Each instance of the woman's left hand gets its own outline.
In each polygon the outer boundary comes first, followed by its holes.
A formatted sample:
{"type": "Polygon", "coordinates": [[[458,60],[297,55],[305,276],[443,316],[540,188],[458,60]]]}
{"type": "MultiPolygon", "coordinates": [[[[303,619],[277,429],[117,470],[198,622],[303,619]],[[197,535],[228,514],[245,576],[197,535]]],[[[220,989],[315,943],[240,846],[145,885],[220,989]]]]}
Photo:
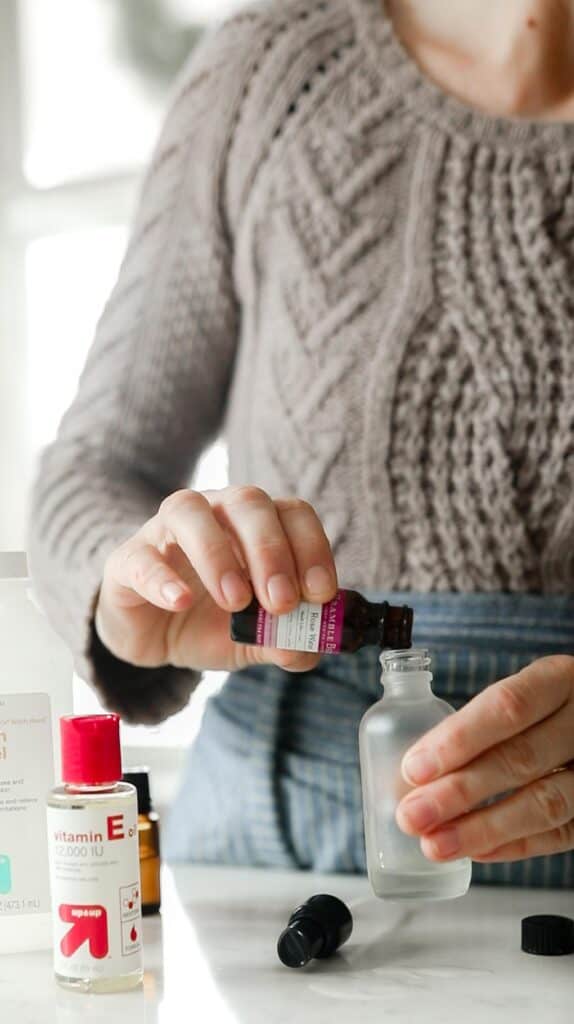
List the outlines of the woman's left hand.
{"type": "Polygon", "coordinates": [[[552,656],[538,660],[516,674],[486,688],[462,708],[430,730],[405,753],[401,768],[405,781],[418,787],[401,800],[396,812],[397,823],[405,833],[421,836],[421,850],[429,860],[438,861],[468,857],[481,862],[511,861],[574,850],[574,762],[570,769],[560,770],[574,759],[574,656],[552,656]],[[513,790],[513,794],[479,810],[477,806],[488,798],[513,790]],[[417,763],[409,761],[413,754],[421,757],[417,763]]]}

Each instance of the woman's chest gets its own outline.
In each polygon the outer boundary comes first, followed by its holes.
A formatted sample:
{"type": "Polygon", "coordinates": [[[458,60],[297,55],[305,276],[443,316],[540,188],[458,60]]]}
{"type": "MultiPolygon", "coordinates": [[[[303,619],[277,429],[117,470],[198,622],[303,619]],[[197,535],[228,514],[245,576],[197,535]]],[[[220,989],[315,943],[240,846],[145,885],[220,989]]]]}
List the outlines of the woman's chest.
{"type": "Polygon", "coordinates": [[[268,179],[267,196],[250,225],[248,272],[240,274],[243,307],[258,306],[257,358],[260,364],[280,364],[284,381],[327,372],[338,364],[343,372],[369,373],[374,363],[411,376],[417,368],[430,378],[442,377],[453,387],[452,375],[464,376],[477,401],[488,401],[508,429],[515,417],[532,419],[532,406],[550,426],[561,402],[574,399],[574,161],[561,154],[529,154],[471,146],[422,129],[407,131],[403,122],[391,132],[381,126],[370,134],[340,133],[337,147],[332,136],[328,146],[313,136],[292,147],[268,179]]]}
{"type": "MultiPolygon", "coordinates": [[[[380,129],[368,140],[340,134],[339,145],[320,146],[316,140],[291,151],[269,178],[269,191],[244,241],[242,269],[238,282],[245,324],[231,408],[249,409],[244,442],[254,465],[270,467],[266,484],[294,489],[316,502],[341,503],[341,485],[390,499],[397,521],[469,525],[469,542],[487,554],[495,534],[505,538],[506,524],[514,522],[513,544],[504,541],[506,572],[490,571],[485,576],[523,586],[510,567],[537,564],[537,551],[549,542],[574,485],[574,163],[542,154],[538,158],[459,145],[436,133],[399,130],[388,132],[380,129]]],[[[430,551],[437,539],[413,528],[410,548],[430,551]]],[[[348,529],[341,517],[340,535],[348,529]]]]}

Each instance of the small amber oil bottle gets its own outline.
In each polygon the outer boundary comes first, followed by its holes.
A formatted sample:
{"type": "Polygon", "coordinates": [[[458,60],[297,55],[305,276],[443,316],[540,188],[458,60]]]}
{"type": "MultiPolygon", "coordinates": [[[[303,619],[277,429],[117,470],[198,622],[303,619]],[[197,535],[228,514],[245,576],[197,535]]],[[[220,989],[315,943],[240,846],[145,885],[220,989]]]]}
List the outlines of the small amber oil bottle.
{"type": "Polygon", "coordinates": [[[161,904],[160,875],[160,866],[159,815],[153,810],[150,793],[149,776],[149,769],[145,767],[130,768],[124,773],[123,780],[132,784],[137,790],[139,851],[141,882],[141,907],[143,917],[159,913],[161,904]]]}
{"type": "Polygon", "coordinates": [[[332,600],[322,605],[302,602],[291,612],[276,616],[266,611],[255,597],[248,607],[231,615],[230,631],[232,640],[240,643],[278,649],[330,654],[352,653],[367,645],[377,645],[381,648],[406,649],[410,647],[413,624],[413,610],[408,606],[392,606],[388,601],[372,602],[355,590],[340,589],[332,600]]]}

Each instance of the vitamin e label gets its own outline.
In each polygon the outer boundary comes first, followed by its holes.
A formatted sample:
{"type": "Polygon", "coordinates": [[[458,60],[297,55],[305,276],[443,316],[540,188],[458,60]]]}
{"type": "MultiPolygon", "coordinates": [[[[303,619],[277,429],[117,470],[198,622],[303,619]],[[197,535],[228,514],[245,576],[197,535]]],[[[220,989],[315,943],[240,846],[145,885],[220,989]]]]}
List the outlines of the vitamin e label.
{"type": "Polygon", "coordinates": [[[141,897],[136,794],[132,800],[122,800],[120,810],[109,806],[82,808],[47,808],[50,873],[52,893],[54,942],[54,964],[56,972],[69,978],[100,979],[131,973],[141,968],[141,897]]]}
{"type": "Polygon", "coordinates": [[[304,602],[291,612],[284,615],[274,616],[260,606],[258,613],[256,640],[257,645],[279,649],[318,653],[338,653],[341,649],[344,614],[344,596],[340,591],[333,600],[323,605],[304,602]]]}

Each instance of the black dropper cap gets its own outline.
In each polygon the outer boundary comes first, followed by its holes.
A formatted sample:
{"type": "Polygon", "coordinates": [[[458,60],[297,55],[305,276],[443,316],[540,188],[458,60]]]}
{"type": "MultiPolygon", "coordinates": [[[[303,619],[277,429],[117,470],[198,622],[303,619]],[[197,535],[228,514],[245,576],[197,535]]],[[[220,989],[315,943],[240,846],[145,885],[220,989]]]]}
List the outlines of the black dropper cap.
{"type": "Polygon", "coordinates": [[[524,952],[540,955],[553,956],[574,953],[574,920],[560,915],[536,915],[527,917],[522,920],[522,942],[521,947],[524,952]]]}
{"type": "Polygon", "coordinates": [[[138,814],[148,814],[152,809],[149,781],[149,770],[147,767],[131,768],[122,774],[123,782],[131,783],[136,788],[137,794],[138,814]]]}
{"type": "Polygon", "coordinates": [[[352,915],[346,905],[336,897],[324,893],[312,897],[305,903],[296,909],[291,916],[287,927],[279,937],[277,948],[279,958],[284,965],[293,968],[305,966],[311,959],[329,957],[351,936],[353,925],[352,915]]]}

